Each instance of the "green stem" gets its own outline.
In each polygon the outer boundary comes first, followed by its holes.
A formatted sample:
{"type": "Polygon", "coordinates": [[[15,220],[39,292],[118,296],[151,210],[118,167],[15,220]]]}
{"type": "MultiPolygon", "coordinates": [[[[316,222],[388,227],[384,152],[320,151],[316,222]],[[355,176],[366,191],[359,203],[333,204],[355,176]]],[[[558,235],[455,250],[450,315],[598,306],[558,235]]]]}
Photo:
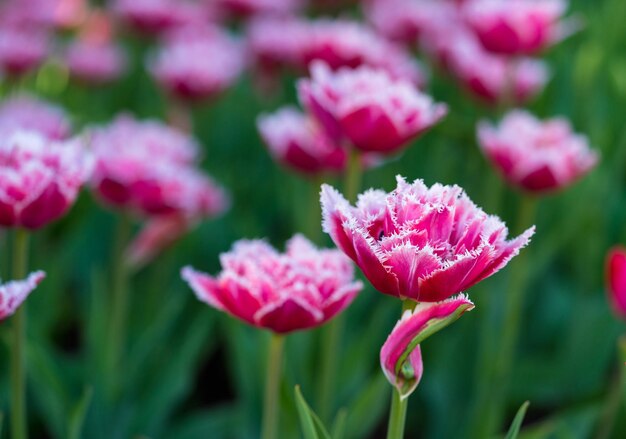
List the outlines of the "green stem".
{"type": "MultiPolygon", "coordinates": [[[[488,339],[494,333],[490,331],[482,330],[481,351],[478,361],[478,367],[481,374],[479,382],[470,431],[469,437],[478,439],[489,436],[502,425],[506,403],[506,396],[517,343],[524,304],[524,297],[529,275],[528,263],[529,259],[528,249],[522,250],[512,264],[509,282],[509,288],[505,297],[505,306],[502,318],[503,326],[501,331],[495,360],[484,357],[492,352],[486,347],[488,339]]],[[[537,200],[529,196],[523,196],[518,214],[518,231],[524,230],[534,222],[537,200]]]]}
{"type": "Polygon", "coordinates": [[[349,202],[355,202],[360,189],[363,170],[361,162],[361,156],[358,150],[350,147],[349,153],[348,162],[344,178],[344,195],[349,202]]]}
{"type": "Polygon", "coordinates": [[[604,410],[601,416],[598,431],[595,437],[597,439],[608,439],[611,435],[615,426],[616,418],[620,408],[620,403],[622,402],[623,394],[626,390],[626,336],[622,336],[618,341],[618,372],[609,390],[604,410]]]}
{"type": "Polygon", "coordinates": [[[127,289],[129,269],[124,257],[125,248],[130,236],[131,224],[129,220],[126,216],[120,216],[118,222],[114,244],[112,264],[112,291],[111,295],[108,348],[108,362],[107,366],[108,382],[108,386],[112,396],[117,391],[119,372],[122,366],[124,346],[126,335],[126,318],[128,310],[128,293],[127,289]]]}
{"type": "Polygon", "coordinates": [[[283,335],[272,333],[269,344],[268,352],[266,376],[264,405],[262,429],[261,439],[275,439],[278,437],[279,399],[280,382],[283,358],[284,342],[285,337],[283,335]]]}
{"type": "MultiPolygon", "coordinates": [[[[24,439],[28,438],[26,416],[26,369],[25,360],[26,336],[25,332],[26,326],[26,313],[25,302],[18,309],[12,318],[13,332],[13,337],[11,362],[11,434],[13,439],[24,439]]],[[[13,246],[13,278],[16,280],[22,279],[26,276],[27,268],[28,242],[28,233],[22,229],[17,229],[15,232],[13,246]]]]}
{"type": "Polygon", "coordinates": [[[408,398],[409,397],[402,399],[399,392],[394,387],[392,394],[392,398],[387,435],[387,439],[402,439],[404,436],[406,413],[408,402],[408,398]]]}

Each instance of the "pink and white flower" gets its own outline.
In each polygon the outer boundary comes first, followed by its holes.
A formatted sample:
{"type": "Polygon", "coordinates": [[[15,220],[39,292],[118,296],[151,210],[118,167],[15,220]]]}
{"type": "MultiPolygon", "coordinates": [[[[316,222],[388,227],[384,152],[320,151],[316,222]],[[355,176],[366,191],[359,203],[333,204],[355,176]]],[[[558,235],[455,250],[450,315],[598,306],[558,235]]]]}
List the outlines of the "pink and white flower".
{"type": "Polygon", "coordinates": [[[280,162],[301,172],[312,174],[328,171],[339,172],[343,170],[347,161],[347,152],[330,140],[316,122],[292,107],[286,107],[273,114],[259,117],[257,125],[263,139],[273,157],[280,162]]]}
{"type": "Polygon", "coordinates": [[[542,122],[526,111],[516,110],[507,114],[497,128],[483,121],[478,127],[478,137],[480,146],[486,156],[510,184],[527,191],[539,193],[561,189],[568,186],[589,172],[598,163],[598,154],[590,148],[586,137],[574,133],[568,121],[562,118],[557,118],[542,122]]]}
{"type": "Polygon", "coordinates": [[[126,59],[125,54],[122,48],[110,42],[106,43],[100,43],[82,40],[78,40],[73,42],[67,47],[65,55],[65,60],[71,75],[86,83],[95,84],[102,84],[116,80],[124,71],[126,64],[126,59]]]}
{"type": "Polygon", "coordinates": [[[486,49],[492,52],[507,55],[526,55],[535,54],[550,45],[558,41],[574,30],[570,25],[563,23],[561,19],[567,8],[567,0],[473,0],[464,5],[464,10],[467,22],[472,28],[486,49]]]}
{"type": "Polygon", "coordinates": [[[7,132],[19,130],[34,131],[44,136],[53,140],[59,140],[66,139],[71,133],[71,125],[67,114],[62,108],[42,100],[29,95],[22,94],[4,100],[0,106],[0,131],[6,135],[7,132]]]}
{"type": "Polygon", "coordinates": [[[339,19],[335,20],[319,19],[308,23],[308,31],[301,48],[301,58],[304,66],[308,66],[315,61],[322,61],[332,70],[337,70],[344,67],[355,68],[364,65],[385,70],[393,78],[408,80],[420,87],[424,86],[425,76],[420,65],[400,46],[390,42],[359,22],[339,19]]]}
{"type": "Polygon", "coordinates": [[[272,73],[277,69],[282,67],[299,68],[302,63],[302,50],[308,35],[308,22],[290,17],[260,17],[251,21],[248,25],[246,31],[247,48],[254,60],[254,64],[260,67],[262,71],[272,73]]]}
{"type": "Polygon", "coordinates": [[[476,40],[466,33],[458,33],[455,40],[450,41],[451,45],[447,53],[449,67],[462,84],[477,97],[490,104],[497,104],[503,102],[520,105],[525,103],[536,95],[543,89],[549,78],[549,70],[545,62],[528,58],[512,59],[491,54],[485,51],[476,40]]]}
{"type": "Polygon", "coordinates": [[[321,200],[323,212],[323,227],[340,249],[356,263],[373,286],[382,293],[419,302],[437,302],[463,291],[500,270],[527,244],[534,231],[534,226],[513,240],[507,241],[508,229],[498,217],[487,215],[470,200],[460,187],[436,184],[429,188],[420,179],[410,184],[398,175],[396,189],[389,194],[379,190],[370,190],[360,195],[354,208],[342,195],[328,185],[322,185],[321,200]]]}
{"type": "Polygon", "coordinates": [[[365,11],[368,19],[377,31],[388,38],[411,45],[417,44],[425,34],[432,33],[435,28],[445,27],[449,33],[453,30],[459,18],[458,8],[452,1],[440,0],[372,0],[367,5],[365,11]]]}
{"type": "Polygon", "coordinates": [[[20,306],[43,279],[45,277],[45,273],[41,271],[31,273],[25,280],[14,280],[0,285],[0,321],[14,314],[20,306]]]}
{"type": "Polygon", "coordinates": [[[139,32],[151,35],[160,34],[174,29],[190,23],[196,23],[203,17],[204,9],[192,2],[184,0],[117,0],[114,5],[114,9],[118,16],[127,24],[139,32]]]}
{"type": "Polygon", "coordinates": [[[616,315],[625,320],[626,320],[626,249],[621,246],[616,246],[607,254],[606,269],[607,288],[609,300],[616,315]]]}
{"type": "Polygon", "coordinates": [[[200,300],[251,325],[268,329],[278,333],[285,333],[319,326],[346,308],[362,288],[362,283],[354,281],[352,264],[340,251],[325,249],[317,250],[304,236],[296,235],[287,243],[286,252],[281,254],[264,241],[238,241],[231,251],[220,256],[223,271],[216,278],[187,267],[182,270],[182,276],[189,284],[200,300]]]}
{"type": "Polygon", "coordinates": [[[391,154],[397,152],[411,140],[417,137],[441,119],[447,112],[447,107],[443,104],[437,104],[428,96],[419,92],[410,82],[392,79],[385,71],[362,67],[352,70],[343,68],[333,73],[324,63],[315,63],[312,68],[312,78],[300,80],[298,90],[301,102],[325,129],[331,138],[338,142],[348,141],[353,146],[361,151],[391,154]]]}
{"type": "Polygon", "coordinates": [[[128,265],[134,268],[140,268],[151,262],[160,254],[172,245],[192,228],[194,224],[194,220],[184,215],[174,214],[157,216],[149,219],[138,234],[133,240],[126,250],[125,258],[128,265]]]}
{"type": "Polygon", "coordinates": [[[381,366],[389,382],[396,387],[402,399],[407,398],[415,389],[419,383],[423,372],[423,368],[420,345],[425,339],[457,320],[462,314],[473,309],[475,305],[463,295],[440,302],[432,303],[418,303],[413,311],[406,310],[388,337],[381,350],[380,355],[381,366]]]}
{"type": "Polygon", "coordinates": [[[275,15],[280,15],[284,16],[296,12],[302,5],[302,0],[216,0],[216,5],[218,9],[236,17],[245,18],[252,16],[275,15]]]}
{"type": "Polygon", "coordinates": [[[89,178],[92,163],[89,156],[85,153],[82,143],[78,140],[62,141],[50,140],[35,132],[23,131],[15,131],[0,140],[0,225],[4,227],[19,227],[29,229],[38,229],[59,218],[66,213],[74,202],[83,183],[89,178]]]}
{"type": "Polygon", "coordinates": [[[202,29],[193,27],[188,30],[177,32],[171,37],[167,39],[162,47],[148,63],[148,68],[155,79],[168,93],[181,99],[190,100],[199,100],[213,97],[228,87],[238,78],[244,67],[243,47],[225,32],[216,28],[202,29]]]}
{"type": "Polygon", "coordinates": [[[96,159],[96,163],[91,183],[100,198],[108,204],[147,216],[159,215],[182,214],[193,218],[216,215],[226,209],[229,200],[226,194],[213,180],[195,168],[193,162],[197,155],[198,150],[195,142],[183,133],[154,121],[139,122],[127,117],[120,117],[107,127],[93,130],[92,137],[92,146],[96,159]]]}
{"type": "Polygon", "coordinates": [[[48,42],[50,37],[44,30],[34,27],[0,26],[0,70],[10,76],[20,76],[38,67],[44,60],[48,54],[49,48],[48,42]]]}

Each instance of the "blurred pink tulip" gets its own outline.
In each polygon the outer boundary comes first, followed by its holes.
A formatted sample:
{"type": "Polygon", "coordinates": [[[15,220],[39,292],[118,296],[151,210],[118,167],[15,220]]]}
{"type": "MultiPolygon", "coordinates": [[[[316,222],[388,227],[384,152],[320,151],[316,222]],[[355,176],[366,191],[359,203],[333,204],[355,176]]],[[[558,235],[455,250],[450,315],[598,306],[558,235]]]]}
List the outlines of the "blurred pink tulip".
{"type": "Polygon", "coordinates": [[[157,35],[184,25],[201,21],[204,16],[206,11],[197,4],[193,2],[184,0],[116,0],[114,4],[114,10],[122,20],[136,31],[150,35],[157,35]]]}
{"type": "Polygon", "coordinates": [[[422,88],[425,82],[425,76],[419,64],[402,47],[388,41],[364,25],[358,22],[340,19],[333,20],[327,19],[319,19],[308,23],[308,28],[301,50],[301,58],[304,66],[308,66],[315,61],[322,61],[332,70],[337,70],[344,67],[353,68],[365,65],[385,70],[393,79],[404,79],[412,82],[422,88]]]}
{"type": "Polygon", "coordinates": [[[464,11],[468,23],[476,33],[485,48],[494,53],[517,56],[534,54],[554,43],[570,32],[567,25],[560,21],[567,8],[567,0],[470,0],[464,6],[464,11]]]}
{"type": "Polygon", "coordinates": [[[549,70],[546,64],[542,61],[525,58],[512,59],[491,54],[485,51],[473,37],[465,32],[458,32],[450,39],[447,47],[438,46],[440,51],[444,51],[447,58],[448,66],[465,87],[477,97],[490,104],[496,104],[503,103],[520,105],[525,103],[541,91],[549,79],[549,70]]]}
{"type": "Polygon", "coordinates": [[[68,116],[62,108],[42,100],[26,94],[22,94],[4,100],[0,106],[0,132],[5,134],[10,131],[19,130],[34,131],[44,136],[53,140],[59,140],[66,139],[71,133],[71,125],[68,116]]]}
{"type": "Polygon", "coordinates": [[[273,157],[281,163],[298,171],[310,174],[314,174],[327,171],[334,172],[341,172],[345,167],[347,160],[347,154],[346,150],[332,142],[314,121],[292,107],[286,107],[271,115],[263,115],[259,117],[257,125],[263,139],[273,157]]]}
{"type": "Polygon", "coordinates": [[[316,249],[304,236],[296,235],[287,244],[286,252],[281,254],[264,241],[238,241],[231,251],[220,256],[223,272],[215,278],[187,267],[182,270],[182,276],[189,284],[200,300],[219,310],[223,311],[252,325],[268,329],[278,333],[285,333],[319,326],[346,308],[362,288],[362,283],[354,281],[352,264],[345,256],[336,250],[316,249]]]}
{"type": "Polygon", "coordinates": [[[10,76],[21,76],[38,67],[48,55],[49,47],[49,37],[47,33],[41,29],[35,28],[14,27],[2,26],[0,29],[0,71],[10,76]]]}
{"type": "Polygon", "coordinates": [[[14,280],[0,285],[0,321],[14,314],[15,312],[26,299],[29,295],[45,277],[45,273],[41,271],[31,273],[25,280],[14,280]]]}
{"type": "Polygon", "coordinates": [[[266,73],[272,73],[279,68],[284,67],[296,68],[301,67],[302,50],[308,35],[308,22],[291,17],[261,17],[250,21],[247,27],[246,35],[247,47],[250,56],[254,57],[254,64],[266,73]]]}
{"type": "Polygon", "coordinates": [[[428,337],[457,320],[462,314],[473,309],[475,305],[463,295],[446,300],[442,302],[417,304],[413,311],[406,310],[388,337],[381,350],[380,355],[381,366],[389,382],[396,387],[402,399],[406,398],[415,390],[422,376],[423,368],[420,345],[428,337]]]}
{"type": "Polygon", "coordinates": [[[364,67],[352,70],[345,68],[333,73],[324,63],[315,63],[312,67],[312,78],[300,80],[298,87],[300,101],[326,130],[330,137],[337,142],[347,141],[361,151],[388,154],[396,153],[411,140],[417,137],[441,119],[448,112],[445,104],[437,104],[428,96],[419,92],[413,85],[406,81],[392,79],[385,71],[364,67]]]}
{"type": "Polygon", "coordinates": [[[590,149],[586,137],[574,133],[568,121],[562,118],[557,118],[542,122],[529,113],[521,110],[515,110],[505,115],[498,128],[483,122],[478,125],[478,137],[480,146],[487,157],[509,183],[526,191],[538,193],[557,190],[567,187],[587,173],[595,166],[598,160],[598,154],[590,149]]]}
{"type": "Polygon", "coordinates": [[[356,207],[351,206],[342,195],[328,185],[322,185],[321,199],[324,229],[331,237],[337,246],[357,264],[374,287],[380,292],[400,298],[428,302],[440,301],[467,289],[501,269],[527,244],[534,231],[534,226],[513,240],[507,241],[508,229],[498,217],[487,215],[470,200],[460,187],[436,184],[429,188],[419,179],[410,185],[398,175],[396,189],[388,194],[380,190],[369,190],[359,196],[356,207]]]}
{"type": "Polygon", "coordinates": [[[302,5],[302,0],[214,0],[218,9],[223,11],[231,15],[242,18],[247,18],[251,16],[276,15],[287,15],[297,11],[302,5]]]}
{"type": "Polygon", "coordinates": [[[4,227],[22,227],[28,229],[37,229],[59,218],[66,213],[74,202],[82,185],[89,177],[91,170],[91,160],[84,150],[82,143],[77,140],[72,140],[63,142],[50,140],[35,132],[15,131],[0,140],[0,224],[4,227]]]}
{"type": "Polygon", "coordinates": [[[92,133],[92,146],[96,160],[95,167],[91,183],[100,198],[109,205],[129,210],[137,214],[150,216],[159,215],[181,214],[192,217],[216,215],[226,209],[228,202],[226,194],[214,181],[193,167],[193,162],[198,150],[194,141],[183,133],[154,121],[139,122],[124,116],[118,118],[107,127],[94,129],[92,133]]]}
{"type": "Polygon", "coordinates": [[[607,270],[607,283],[609,296],[609,300],[616,314],[621,318],[626,320],[626,249],[620,245],[611,249],[607,256],[606,266],[607,270]]]}
{"type": "Polygon", "coordinates": [[[113,43],[98,43],[94,42],[77,40],[71,43],[68,47],[65,54],[65,60],[71,75],[81,81],[90,84],[101,84],[110,82],[116,80],[124,71],[126,64],[126,58],[123,49],[113,43]]]}
{"type": "Polygon", "coordinates": [[[201,100],[213,97],[228,87],[238,78],[244,67],[244,60],[243,47],[225,32],[215,28],[201,28],[193,27],[188,30],[177,32],[171,37],[167,39],[154,58],[148,61],[148,67],[155,80],[170,94],[182,100],[201,100]]]}
{"type": "Polygon", "coordinates": [[[388,38],[411,45],[416,45],[424,35],[432,32],[433,28],[444,26],[448,32],[454,31],[454,26],[460,17],[457,7],[453,1],[439,0],[371,0],[365,8],[367,18],[380,33],[388,38]]]}

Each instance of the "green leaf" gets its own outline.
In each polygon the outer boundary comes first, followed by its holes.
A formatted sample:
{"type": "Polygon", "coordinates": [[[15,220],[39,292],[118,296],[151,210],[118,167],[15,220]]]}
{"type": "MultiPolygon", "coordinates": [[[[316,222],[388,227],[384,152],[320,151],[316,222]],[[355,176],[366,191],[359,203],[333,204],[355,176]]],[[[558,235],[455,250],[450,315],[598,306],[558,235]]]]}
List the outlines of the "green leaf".
{"type": "Polygon", "coordinates": [[[331,437],[327,431],[319,418],[312,410],[306,402],[302,394],[299,386],[295,386],[295,398],[301,425],[305,439],[331,439],[331,437]]]}
{"type": "Polygon", "coordinates": [[[347,415],[347,410],[342,408],[338,412],[334,421],[331,435],[332,439],[343,439],[345,434],[347,415]]]}
{"type": "Polygon", "coordinates": [[[520,431],[521,425],[524,419],[527,409],[529,405],[529,401],[525,401],[519,409],[507,434],[505,439],[517,439],[520,431]]]}
{"type": "Polygon", "coordinates": [[[68,425],[68,439],[80,439],[86,414],[93,396],[93,387],[87,386],[84,391],[82,396],[70,413],[68,425]]]}

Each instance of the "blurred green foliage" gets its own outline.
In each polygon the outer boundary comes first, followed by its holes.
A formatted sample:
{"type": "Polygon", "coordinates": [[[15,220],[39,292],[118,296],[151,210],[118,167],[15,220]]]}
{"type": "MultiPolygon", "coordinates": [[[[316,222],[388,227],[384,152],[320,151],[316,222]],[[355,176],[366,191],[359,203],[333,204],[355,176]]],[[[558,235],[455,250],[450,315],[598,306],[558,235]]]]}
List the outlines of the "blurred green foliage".
{"type": "MultiPolygon", "coordinates": [[[[205,222],[132,280],[130,319],[121,399],[113,404],[107,397],[102,379],[102,353],[109,307],[111,243],[116,217],[84,193],[69,216],[34,237],[30,267],[46,270],[48,277],[28,301],[29,407],[32,437],[113,439],[137,437],[180,439],[256,438],[259,430],[267,334],[244,325],[199,303],[177,273],[186,263],[213,274],[219,270],[217,255],[239,238],[265,237],[279,247],[296,231],[330,246],[330,240],[320,233],[317,185],[273,164],[255,130],[256,115],[295,101],[294,78],[286,78],[276,94],[262,95],[254,88],[254,79],[248,75],[216,102],[193,109],[194,130],[206,149],[204,167],[232,192],[234,206],[223,218],[205,222]]],[[[613,243],[626,243],[626,25],[626,3],[622,0],[577,0],[571,8],[587,21],[584,30],[547,53],[554,77],[544,94],[529,108],[540,117],[567,115],[578,132],[586,133],[604,158],[598,168],[574,187],[540,201],[536,235],[530,247],[532,265],[520,340],[506,409],[507,427],[524,400],[531,401],[520,438],[592,438],[619,366],[615,342],[626,326],[613,317],[605,300],[603,277],[604,254],[613,243]]],[[[481,370],[477,370],[478,355],[492,355],[497,340],[510,267],[469,291],[477,309],[423,345],[424,376],[408,407],[407,438],[462,438],[471,420],[481,416],[481,407],[471,406],[481,370]],[[477,346],[483,331],[493,340],[486,346],[477,346]]],[[[394,175],[463,186],[474,201],[518,228],[515,221],[520,195],[503,186],[479,152],[475,139],[475,122],[499,115],[466,96],[447,76],[434,71],[430,91],[437,100],[449,103],[451,115],[401,156],[365,174],[364,187],[394,188],[394,175]]],[[[347,312],[334,409],[346,408],[345,438],[378,438],[384,434],[390,388],[379,368],[378,352],[399,313],[397,301],[375,292],[369,285],[347,312]]],[[[91,90],[70,82],[62,65],[49,63],[23,86],[67,107],[78,127],[108,121],[118,111],[131,111],[142,117],[165,117],[165,101],[140,64],[148,43],[128,39],[128,49],[133,55],[132,73],[118,84],[91,90]]],[[[320,347],[318,330],[289,336],[281,401],[281,437],[292,438],[301,435],[293,389],[298,383],[314,410],[320,347]]],[[[8,406],[7,351],[5,342],[0,348],[0,408],[5,414],[8,406]]],[[[626,425],[621,421],[612,437],[626,437],[626,425]]],[[[8,326],[1,325],[0,334],[6,339],[8,326]]]]}

